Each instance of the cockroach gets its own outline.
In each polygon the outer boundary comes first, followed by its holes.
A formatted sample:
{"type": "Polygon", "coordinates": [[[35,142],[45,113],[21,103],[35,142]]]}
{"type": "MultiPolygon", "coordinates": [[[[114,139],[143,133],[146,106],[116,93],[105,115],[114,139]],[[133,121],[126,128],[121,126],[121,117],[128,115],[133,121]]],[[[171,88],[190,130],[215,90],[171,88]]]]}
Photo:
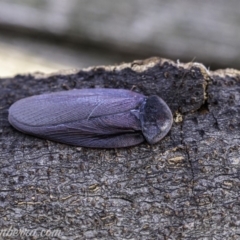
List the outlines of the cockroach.
{"type": "Polygon", "coordinates": [[[139,144],[146,140],[149,144],[154,144],[161,140],[170,130],[173,120],[172,114],[166,103],[159,97],[155,95],[148,97],[138,93],[129,90],[117,89],[73,89],[75,90],[64,91],[32,96],[19,100],[10,107],[8,119],[11,125],[18,130],[22,132],[46,139],[77,146],[103,148],[118,148],[131,146],[139,144]]]}

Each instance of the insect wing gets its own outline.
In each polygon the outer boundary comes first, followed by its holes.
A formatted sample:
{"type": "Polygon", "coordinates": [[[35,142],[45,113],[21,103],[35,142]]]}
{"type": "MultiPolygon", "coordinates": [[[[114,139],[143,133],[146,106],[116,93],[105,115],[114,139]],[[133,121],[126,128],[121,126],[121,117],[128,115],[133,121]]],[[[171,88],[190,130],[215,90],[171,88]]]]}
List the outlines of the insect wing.
{"type": "Polygon", "coordinates": [[[39,95],[20,100],[11,106],[9,113],[9,120],[12,125],[20,131],[45,138],[79,146],[100,147],[118,147],[134,145],[144,141],[143,137],[140,131],[140,127],[138,119],[130,112],[139,108],[145,98],[144,96],[127,90],[106,89],[86,90],[74,90],[63,92],[39,95]]]}

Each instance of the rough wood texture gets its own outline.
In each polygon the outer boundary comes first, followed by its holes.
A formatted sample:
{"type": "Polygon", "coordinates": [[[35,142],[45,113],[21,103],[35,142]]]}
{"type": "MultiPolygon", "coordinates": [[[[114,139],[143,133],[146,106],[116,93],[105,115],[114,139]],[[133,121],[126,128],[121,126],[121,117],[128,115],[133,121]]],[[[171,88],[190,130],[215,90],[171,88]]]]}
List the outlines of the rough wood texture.
{"type": "Polygon", "coordinates": [[[66,73],[60,73],[49,76],[40,75],[18,76],[0,81],[0,132],[1,136],[0,165],[0,220],[1,228],[16,228],[61,230],[62,239],[229,239],[238,239],[240,234],[239,230],[240,220],[239,214],[240,162],[240,72],[233,70],[227,70],[208,72],[203,65],[195,63],[181,64],[164,59],[153,58],[117,66],[97,67],[66,73]],[[27,96],[66,89],[90,87],[124,88],[147,94],[158,94],[168,103],[174,114],[175,120],[171,131],[160,143],[153,146],[142,144],[135,147],[120,149],[102,150],[69,146],[25,135],[13,129],[7,121],[7,110],[14,101],[27,96]]]}

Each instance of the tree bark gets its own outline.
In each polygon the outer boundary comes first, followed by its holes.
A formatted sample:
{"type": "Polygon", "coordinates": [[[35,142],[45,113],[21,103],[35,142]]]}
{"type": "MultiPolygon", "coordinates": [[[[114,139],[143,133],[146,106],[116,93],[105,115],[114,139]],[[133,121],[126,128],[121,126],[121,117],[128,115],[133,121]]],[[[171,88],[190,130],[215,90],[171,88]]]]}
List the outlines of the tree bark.
{"type": "MultiPolygon", "coordinates": [[[[4,229],[36,230],[38,234],[43,230],[60,231],[60,235],[48,239],[219,239],[238,239],[240,234],[239,230],[240,220],[239,214],[240,162],[240,71],[228,69],[210,72],[202,64],[196,63],[181,64],[158,58],[151,59],[113,66],[102,66],[68,72],[62,72],[46,76],[41,74],[20,76],[0,80],[0,130],[1,142],[0,157],[1,161],[0,182],[0,235],[4,229]],[[99,87],[132,89],[146,95],[157,94],[166,101],[174,115],[174,123],[170,132],[161,142],[152,146],[144,143],[137,146],[119,149],[95,149],[70,146],[38,138],[21,133],[11,127],[7,119],[9,106],[17,100],[32,95],[76,88],[97,88],[99,87]]],[[[46,235],[40,236],[36,239],[46,239],[46,235]]]]}

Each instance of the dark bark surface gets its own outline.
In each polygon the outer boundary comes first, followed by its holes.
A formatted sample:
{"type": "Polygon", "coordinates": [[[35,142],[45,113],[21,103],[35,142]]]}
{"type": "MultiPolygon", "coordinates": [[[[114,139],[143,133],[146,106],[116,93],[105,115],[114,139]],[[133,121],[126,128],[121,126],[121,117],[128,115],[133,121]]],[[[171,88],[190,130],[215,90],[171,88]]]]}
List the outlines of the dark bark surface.
{"type": "Polygon", "coordinates": [[[26,76],[19,75],[14,78],[0,80],[0,145],[0,220],[1,230],[9,228],[35,230],[61,230],[61,236],[54,239],[213,239],[238,239],[240,235],[239,227],[240,223],[240,193],[240,74],[237,70],[227,70],[208,72],[203,65],[195,63],[179,64],[164,59],[153,58],[117,66],[97,67],[69,73],[59,73],[49,76],[39,74],[26,76]],[[120,149],[95,149],[70,146],[26,135],[12,128],[7,120],[9,106],[17,100],[32,95],[76,88],[95,88],[97,87],[134,89],[134,91],[148,95],[157,94],[165,100],[174,114],[174,124],[168,135],[158,144],[151,146],[145,143],[132,147],[120,149]]]}

